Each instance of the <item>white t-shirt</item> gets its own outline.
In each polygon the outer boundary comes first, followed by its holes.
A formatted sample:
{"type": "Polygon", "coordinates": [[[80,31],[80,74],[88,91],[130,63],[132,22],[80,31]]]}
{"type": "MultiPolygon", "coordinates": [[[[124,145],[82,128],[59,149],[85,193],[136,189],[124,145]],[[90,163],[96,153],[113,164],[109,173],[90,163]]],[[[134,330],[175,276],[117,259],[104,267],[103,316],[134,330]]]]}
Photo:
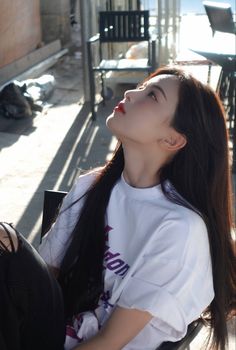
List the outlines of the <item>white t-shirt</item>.
{"type": "MultiPolygon", "coordinates": [[[[125,182],[122,175],[112,190],[106,214],[106,248],[104,258],[104,293],[100,300],[100,305],[94,314],[90,313],[83,315],[83,322],[77,323],[77,333],[79,338],[87,339],[97,331],[98,325],[102,325],[111,313],[115,305],[127,308],[133,308],[147,311],[154,316],[137,336],[125,346],[122,350],[155,350],[163,341],[177,341],[185,335],[189,324],[198,317],[211,302],[214,297],[212,270],[207,231],[205,223],[199,215],[191,210],[171,202],[163,194],[160,185],[150,188],[141,189],[132,187],[125,182]]],[[[59,268],[71,238],[71,233],[77,220],[84,198],[70,208],[62,213],[43,241],[39,249],[40,254],[49,265],[59,268]]],[[[94,173],[81,176],[64,200],[61,211],[86,191],[94,179],[94,173]]],[[[166,189],[173,191],[173,187],[166,181],[166,189]]],[[[70,345],[66,345],[66,349],[70,349],[70,345]]]]}

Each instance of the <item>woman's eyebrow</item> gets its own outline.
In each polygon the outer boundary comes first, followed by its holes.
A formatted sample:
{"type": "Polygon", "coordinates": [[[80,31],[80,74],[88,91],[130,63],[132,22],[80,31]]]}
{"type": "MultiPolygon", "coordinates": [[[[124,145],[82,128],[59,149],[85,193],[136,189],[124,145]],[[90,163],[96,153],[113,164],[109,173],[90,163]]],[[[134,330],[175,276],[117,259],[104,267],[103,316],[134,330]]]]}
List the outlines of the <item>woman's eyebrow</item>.
{"type": "Polygon", "coordinates": [[[166,95],[163,89],[158,85],[154,85],[156,84],[152,85],[152,86],[160,91],[165,99],[166,101],[167,99],[166,95]]]}

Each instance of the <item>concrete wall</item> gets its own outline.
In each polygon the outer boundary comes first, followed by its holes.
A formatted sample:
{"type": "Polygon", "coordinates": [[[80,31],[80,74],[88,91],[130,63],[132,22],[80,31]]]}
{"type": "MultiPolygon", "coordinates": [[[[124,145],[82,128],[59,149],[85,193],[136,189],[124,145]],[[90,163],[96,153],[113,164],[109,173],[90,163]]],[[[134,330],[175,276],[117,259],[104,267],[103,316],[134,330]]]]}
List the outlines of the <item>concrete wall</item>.
{"type": "Polygon", "coordinates": [[[48,43],[53,41],[57,39],[61,39],[62,46],[65,46],[70,43],[70,34],[71,36],[70,29],[71,29],[70,24],[70,0],[40,0],[40,5],[42,28],[42,38],[44,43],[48,43]]]}
{"type": "Polygon", "coordinates": [[[39,46],[41,42],[41,34],[40,11],[40,5],[39,0],[19,0],[9,1],[0,1],[0,68],[5,66],[26,55],[31,52],[39,46]]]}

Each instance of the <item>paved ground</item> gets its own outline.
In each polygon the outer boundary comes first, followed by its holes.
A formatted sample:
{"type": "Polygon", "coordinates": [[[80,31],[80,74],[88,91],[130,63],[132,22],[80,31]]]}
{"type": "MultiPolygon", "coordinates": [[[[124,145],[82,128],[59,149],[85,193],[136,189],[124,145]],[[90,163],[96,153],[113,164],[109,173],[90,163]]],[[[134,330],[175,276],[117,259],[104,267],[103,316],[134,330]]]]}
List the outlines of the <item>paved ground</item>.
{"type": "Polygon", "coordinates": [[[89,115],[89,106],[83,103],[83,79],[79,61],[73,58],[65,57],[47,73],[53,73],[56,79],[56,88],[53,95],[48,102],[53,105],[49,108],[45,108],[44,114],[37,115],[34,119],[18,120],[20,121],[0,119],[0,188],[1,194],[0,198],[1,214],[0,220],[12,221],[20,231],[33,243],[37,245],[40,230],[43,193],[44,189],[58,189],[68,191],[72,185],[75,178],[82,169],[87,169],[105,162],[112,137],[107,131],[105,125],[105,115],[109,113],[107,107],[102,109],[102,113],[98,113],[97,122],[91,122],[89,115]]]}
{"type": "MultiPolygon", "coordinates": [[[[105,119],[119,99],[119,97],[108,102],[105,107],[100,105],[96,121],[92,123],[89,113],[89,106],[83,100],[83,79],[80,61],[72,57],[65,56],[47,73],[52,73],[56,79],[56,88],[53,95],[49,101],[51,107],[45,108],[44,112],[32,119],[16,121],[0,119],[0,193],[1,221],[13,222],[20,231],[37,247],[40,233],[43,196],[44,189],[56,189],[68,191],[81,171],[103,164],[109,156],[115,145],[115,141],[105,126],[105,119]]],[[[191,348],[193,350],[206,349],[203,344],[204,330],[195,340],[191,348]]],[[[235,350],[235,329],[232,323],[230,341],[229,350],[235,350]]]]}

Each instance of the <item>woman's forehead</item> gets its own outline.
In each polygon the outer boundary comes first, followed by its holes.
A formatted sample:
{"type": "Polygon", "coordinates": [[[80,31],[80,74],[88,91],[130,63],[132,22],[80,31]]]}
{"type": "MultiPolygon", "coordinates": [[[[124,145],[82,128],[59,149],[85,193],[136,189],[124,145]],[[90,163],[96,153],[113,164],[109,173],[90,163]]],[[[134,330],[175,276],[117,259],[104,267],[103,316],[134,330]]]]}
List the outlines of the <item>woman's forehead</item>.
{"type": "Polygon", "coordinates": [[[162,75],[158,75],[146,81],[144,86],[156,86],[154,85],[161,87],[164,91],[166,95],[173,97],[178,97],[179,87],[180,83],[178,77],[168,74],[164,74],[162,75]]]}
{"type": "Polygon", "coordinates": [[[162,83],[166,84],[176,82],[178,82],[178,78],[176,76],[169,74],[162,74],[160,75],[156,75],[158,76],[153,77],[147,81],[146,82],[147,85],[151,84],[162,83]]]}

